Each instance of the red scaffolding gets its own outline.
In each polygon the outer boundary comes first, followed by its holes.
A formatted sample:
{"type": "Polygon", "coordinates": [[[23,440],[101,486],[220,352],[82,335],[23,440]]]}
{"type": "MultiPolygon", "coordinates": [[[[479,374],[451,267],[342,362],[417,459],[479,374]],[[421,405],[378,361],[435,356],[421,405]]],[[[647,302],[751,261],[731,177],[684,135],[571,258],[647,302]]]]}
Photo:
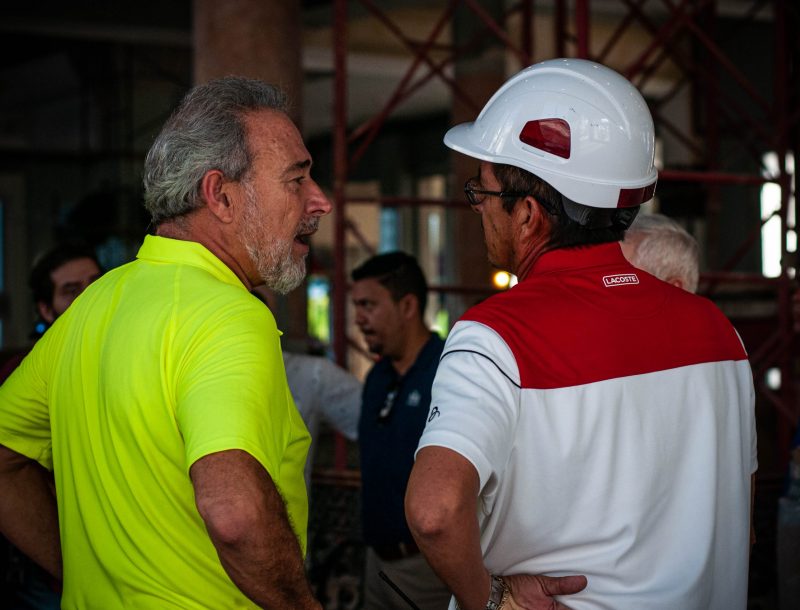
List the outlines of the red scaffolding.
{"type": "MultiPolygon", "coordinates": [[[[722,287],[762,287],[774,292],[776,314],[751,337],[746,336],[758,394],[776,413],[775,444],[778,464],[785,464],[790,433],[799,418],[794,385],[794,338],[791,302],[794,285],[794,254],[786,244],[794,227],[789,223],[794,182],[787,163],[797,147],[799,110],[796,90],[792,89],[798,32],[798,8],[786,0],[757,0],[735,3],[741,20],[759,19],[773,27],[774,41],[770,66],[774,76],[773,90],[766,96],[745,74],[715,38],[721,6],[729,4],[715,0],[618,0],[613,18],[617,23],[610,35],[599,36],[592,28],[592,7],[589,0],[554,0],[543,7],[532,0],[523,0],[493,15],[476,0],[446,0],[425,39],[419,40],[407,33],[372,0],[359,0],[359,4],[406,48],[412,60],[387,102],[369,120],[350,128],[346,108],[349,7],[347,0],[334,0],[335,56],[334,123],[334,177],[335,227],[333,287],[334,352],[339,363],[345,364],[348,339],[346,332],[347,282],[345,264],[345,236],[351,224],[347,218],[347,180],[398,105],[435,77],[445,83],[455,99],[478,112],[481,105],[467,95],[447,71],[479,41],[491,38],[522,66],[534,63],[534,23],[545,11],[551,24],[556,57],[570,55],[606,62],[632,28],[645,33],[650,42],[634,51],[621,71],[642,90],[667,61],[681,73],[668,90],[650,102],[658,131],[669,134],[704,162],[701,171],[666,167],[660,171],[659,182],[700,183],[706,188],[705,212],[708,223],[707,256],[711,270],[703,275],[704,294],[714,297],[722,287]],[[758,242],[765,219],[756,222],[741,245],[725,260],[720,260],[721,187],[747,188],[753,206],[758,206],[758,187],[772,181],[781,188],[781,206],[775,214],[781,222],[781,275],[775,279],[733,270],[758,242]],[[753,151],[774,151],[778,159],[778,175],[724,171],[719,165],[722,122],[736,124],[744,146],[753,151]],[[687,83],[705,92],[702,112],[705,128],[702,143],[671,121],[662,108],[687,83]],[[468,11],[481,25],[472,38],[459,46],[439,38],[460,11],[468,11]],[[782,382],[778,388],[768,385],[766,371],[779,369],[782,382]],[[734,93],[720,86],[722,77],[735,86],[734,93]]],[[[386,197],[376,199],[382,206],[412,205],[463,206],[462,202],[386,197]]],[[[465,291],[472,288],[450,285],[439,290],[465,291]]]]}

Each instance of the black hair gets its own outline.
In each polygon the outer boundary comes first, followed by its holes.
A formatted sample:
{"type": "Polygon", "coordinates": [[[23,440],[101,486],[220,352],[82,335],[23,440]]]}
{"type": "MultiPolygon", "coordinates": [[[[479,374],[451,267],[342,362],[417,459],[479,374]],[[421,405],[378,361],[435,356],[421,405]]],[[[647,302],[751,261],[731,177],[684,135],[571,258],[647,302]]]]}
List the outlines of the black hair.
{"type": "Polygon", "coordinates": [[[36,259],[29,277],[29,285],[33,293],[34,302],[52,303],[54,296],[55,287],[50,274],[59,267],[73,260],[85,258],[90,259],[101,268],[94,250],[90,246],[80,243],[62,243],[45,252],[36,259]]]}
{"type": "MultiPolygon", "coordinates": [[[[533,196],[548,214],[552,223],[552,229],[547,249],[554,249],[614,242],[623,239],[625,231],[637,214],[639,207],[614,209],[594,208],[577,203],[566,198],[548,183],[526,170],[511,165],[493,164],[493,170],[502,190],[528,193],[533,196]]],[[[508,197],[503,200],[503,208],[510,214],[519,199],[519,197],[508,197]]]]}
{"type": "Polygon", "coordinates": [[[427,303],[428,287],[424,274],[415,257],[400,251],[395,251],[374,256],[363,263],[351,272],[351,277],[354,282],[365,279],[375,279],[389,291],[395,301],[398,301],[407,294],[413,294],[418,299],[420,315],[423,317],[427,303]]]}

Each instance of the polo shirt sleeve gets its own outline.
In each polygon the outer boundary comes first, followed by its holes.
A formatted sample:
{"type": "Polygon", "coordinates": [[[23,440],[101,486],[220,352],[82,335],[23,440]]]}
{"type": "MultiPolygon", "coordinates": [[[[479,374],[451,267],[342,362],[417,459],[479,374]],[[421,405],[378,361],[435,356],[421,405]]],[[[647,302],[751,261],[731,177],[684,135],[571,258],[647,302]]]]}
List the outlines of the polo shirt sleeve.
{"type": "Polygon", "coordinates": [[[278,479],[284,451],[292,437],[292,427],[297,425],[290,416],[293,405],[287,386],[279,342],[279,334],[272,316],[261,304],[256,307],[238,303],[228,303],[224,309],[219,308],[198,328],[193,328],[175,379],[177,421],[184,439],[187,469],[202,456],[225,450],[238,449],[248,452],[263,465],[274,480],[278,479]]]}
{"type": "Polygon", "coordinates": [[[47,351],[52,328],[34,347],[0,388],[0,444],[37,462],[49,470],[53,470],[52,455],[52,442],[47,394],[49,369],[52,359],[47,357],[47,351]]]}
{"type": "Polygon", "coordinates": [[[427,446],[441,446],[457,452],[473,464],[479,474],[481,493],[486,498],[492,496],[498,479],[511,455],[513,434],[519,413],[519,376],[516,363],[509,348],[493,330],[477,322],[461,321],[454,326],[447,340],[433,384],[431,405],[427,423],[416,451],[427,446]]]}

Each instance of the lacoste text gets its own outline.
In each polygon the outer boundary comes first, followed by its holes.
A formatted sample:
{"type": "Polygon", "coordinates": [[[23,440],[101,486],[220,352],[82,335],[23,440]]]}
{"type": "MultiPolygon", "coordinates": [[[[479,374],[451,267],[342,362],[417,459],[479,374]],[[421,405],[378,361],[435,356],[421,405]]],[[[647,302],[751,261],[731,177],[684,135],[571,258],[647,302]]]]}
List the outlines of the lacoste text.
{"type": "Polygon", "coordinates": [[[622,285],[638,284],[639,282],[638,276],[634,274],[621,274],[617,275],[603,276],[603,282],[606,287],[610,287],[622,285]]]}

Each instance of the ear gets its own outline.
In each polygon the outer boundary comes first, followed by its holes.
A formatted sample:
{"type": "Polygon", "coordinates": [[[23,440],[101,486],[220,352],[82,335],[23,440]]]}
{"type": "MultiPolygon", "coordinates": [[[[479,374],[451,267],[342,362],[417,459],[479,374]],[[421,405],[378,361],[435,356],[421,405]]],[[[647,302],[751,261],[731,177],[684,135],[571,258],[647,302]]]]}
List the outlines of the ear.
{"type": "Polygon", "coordinates": [[[518,201],[511,213],[514,226],[522,240],[526,241],[535,236],[541,236],[543,227],[550,227],[550,221],[545,210],[531,194],[518,201]]]}
{"type": "Polygon", "coordinates": [[[665,278],[665,281],[670,284],[677,287],[683,289],[684,285],[683,280],[677,277],[667,277],[669,278],[665,278]]]}
{"type": "Polygon", "coordinates": [[[56,317],[55,312],[51,306],[47,303],[43,301],[37,301],[36,305],[39,314],[44,321],[49,325],[53,323],[56,317]]]}
{"type": "Polygon", "coordinates": [[[211,213],[222,222],[227,224],[232,222],[234,217],[232,201],[233,188],[236,183],[226,180],[222,172],[218,170],[210,170],[203,175],[200,185],[201,195],[211,213]]]}

